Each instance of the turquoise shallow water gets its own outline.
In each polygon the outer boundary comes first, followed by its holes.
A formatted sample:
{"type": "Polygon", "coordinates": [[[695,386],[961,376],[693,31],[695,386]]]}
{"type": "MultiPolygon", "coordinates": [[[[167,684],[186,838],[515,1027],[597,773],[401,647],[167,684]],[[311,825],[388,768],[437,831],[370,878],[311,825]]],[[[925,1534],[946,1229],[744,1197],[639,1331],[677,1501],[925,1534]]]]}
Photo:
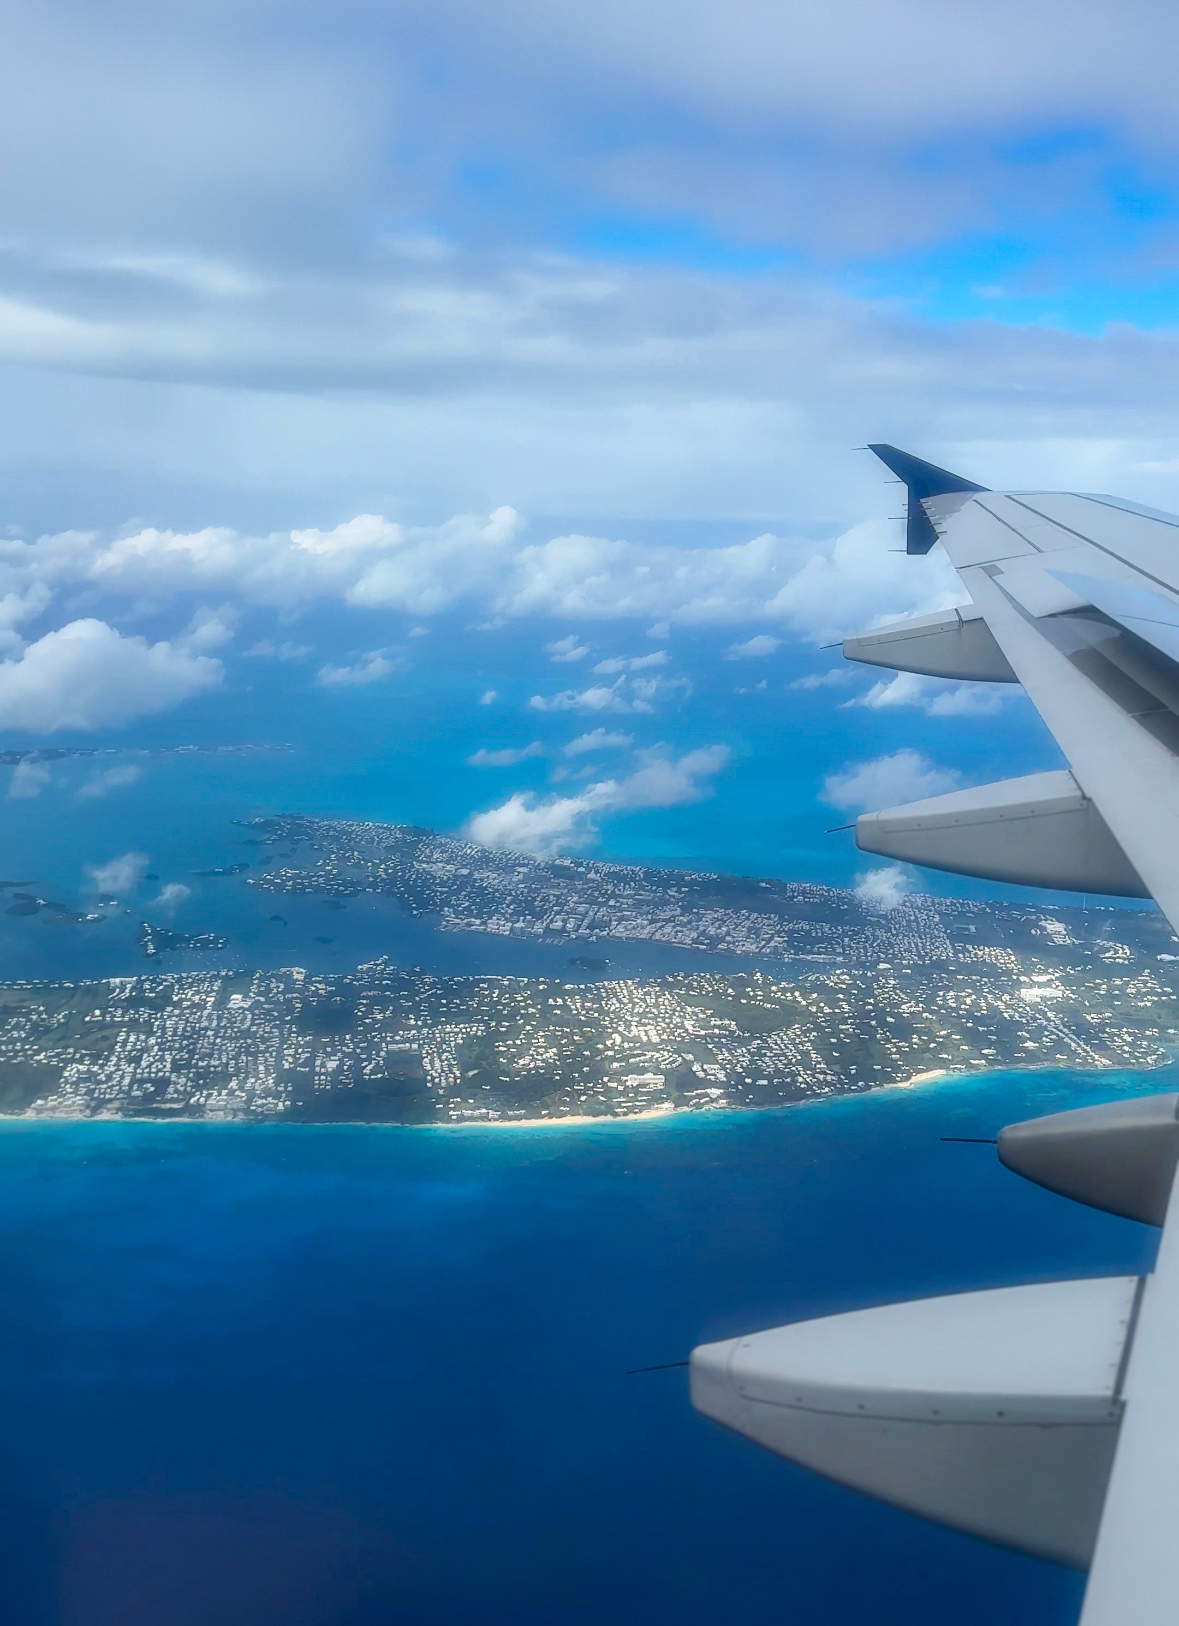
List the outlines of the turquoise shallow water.
{"type": "Polygon", "coordinates": [[[680,1358],[698,1339],[897,1297],[1144,1266],[1154,1233],[1052,1197],[1001,1170],[988,1147],[940,1144],[939,1134],[991,1134],[1004,1121],[1116,1094],[1177,1087],[1179,1071],[1146,1075],[1000,1074],[768,1113],[686,1117],[590,1128],[422,1130],[9,1122],[0,1127],[0,1501],[0,1564],[12,1626],[195,1626],[199,1623],[498,1623],[702,1622],[753,1612],[790,1623],[1071,1623],[1081,1594],[1078,1577],[910,1519],[807,1476],[693,1415],[680,1370],[626,1378],[627,1367],[680,1358]]]}

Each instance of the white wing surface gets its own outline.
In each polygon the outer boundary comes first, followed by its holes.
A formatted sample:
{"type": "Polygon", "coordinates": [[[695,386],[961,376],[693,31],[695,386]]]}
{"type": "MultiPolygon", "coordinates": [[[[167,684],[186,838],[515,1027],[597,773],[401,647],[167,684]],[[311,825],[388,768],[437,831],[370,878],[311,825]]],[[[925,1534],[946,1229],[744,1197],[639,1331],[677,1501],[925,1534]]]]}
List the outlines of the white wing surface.
{"type": "MultiPolygon", "coordinates": [[[[920,509],[952,561],[996,644],[1058,742],[1080,790],[1177,931],[1179,927],[1179,518],[1111,497],[1078,493],[947,491],[924,497],[914,487],[931,481],[905,454],[884,445],[873,449],[909,487],[911,507],[920,509]]],[[[1173,1198],[1154,1273],[1148,1279],[1131,1337],[1121,1389],[1123,1416],[1082,1615],[1082,1626],[1163,1626],[1179,1619],[1179,1207],[1173,1198]]],[[[1113,1176],[1123,1160],[1099,1135],[1082,1164],[1113,1176]]],[[[1174,1112],[1169,1112],[1164,1133],[1174,1133],[1174,1112]]]]}
{"type": "MultiPolygon", "coordinates": [[[[947,552],[1002,655],[1058,741],[1082,794],[1094,805],[1135,871],[1179,931],[1179,519],[1104,496],[1033,492],[1001,493],[973,489],[914,499],[947,552]]],[[[914,459],[883,445],[875,450],[902,479],[913,476],[914,459]]]]}
{"type": "MultiPolygon", "coordinates": [[[[1081,1626],[1175,1626],[1179,1619],[1179,1197],[1179,1096],[1157,1097],[1012,1125],[999,1138],[1004,1164],[1059,1193],[1164,1228],[1155,1270],[1143,1280],[1013,1289],[830,1318],[695,1350],[691,1360],[696,1408],[784,1456],[897,1505],[1090,1572],[1081,1626]],[[980,1358],[964,1378],[953,1334],[969,1326],[980,1358]],[[1089,1364],[1080,1385],[1069,1364],[1082,1349],[1089,1364]]],[[[1179,517],[1099,494],[990,491],[888,445],[872,449],[908,488],[907,551],[921,554],[942,543],[971,600],[948,615],[920,617],[843,640],[846,657],[900,671],[1023,684],[1070,766],[865,815],[856,824],[861,849],[964,874],[1117,895],[1153,896],[1179,934],[1179,517]]]]}

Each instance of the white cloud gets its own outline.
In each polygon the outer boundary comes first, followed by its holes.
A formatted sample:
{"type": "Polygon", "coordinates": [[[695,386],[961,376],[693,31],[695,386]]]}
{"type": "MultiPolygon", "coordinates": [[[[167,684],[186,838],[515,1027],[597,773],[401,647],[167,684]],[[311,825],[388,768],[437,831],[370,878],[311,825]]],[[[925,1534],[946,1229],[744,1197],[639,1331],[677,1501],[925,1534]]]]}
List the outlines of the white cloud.
{"type": "Polygon", "coordinates": [[[667,678],[657,676],[653,678],[631,678],[630,683],[630,691],[634,698],[634,710],[647,709],[655,700],[669,700],[678,696],[681,700],[687,699],[692,691],[692,683],[685,677],[667,678]]]}
{"type": "Polygon", "coordinates": [[[669,657],[667,651],[659,650],[643,656],[626,658],[622,657],[608,658],[595,665],[592,670],[596,674],[608,675],[624,671],[635,671],[664,666],[668,663],[669,657]]]}
{"type": "Polygon", "coordinates": [[[317,682],[324,687],[341,687],[366,685],[383,679],[396,669],[397,664],[381,651],[373,651],[348,667],[329,663],[320,668],[317,674],[317,682]]]}
{"type": "Polygon", "coordinates": [[[910,747],[849,767],[838,773],[828,776],[824,782],[823,798],[828,804],[841,809],[877,810],[935,796],[956,789],[961,779],[957,771],[939,768],[910,747]]]}
{"type": "Polygon", "coordinates": [[[15,629],[18,623],[32,619],[43,613],[52,599],[52,592],[45,582],[35,579],[27,582],[23,589],[5,592],[0,597],[0,654],[9,652],[16,653],[23,647],[23,640],[15,629]]]}
{"type": "Polygon", "coordinates": [[[896,865],[869,871],[860,877],[854,889],[856,897],[865,905],[881,912],[887,912],[896,907],[913,890],[909,878],[902,868],[896,865]]]}
{"type": "Polygon", "coordinates": [[[275,659],[281,661],[295,661],[303,658],[312,652],[311,646],[297,644],[289,640],[276,645],[272,640],[266,639],[257,642],[244,652],[246,657],[275,659]]]}
{"type": "Polygon", "coordinates": [[[494,689],[488,689],[480,696],[479,705],[489,705],[498,700],[499,696],[498,692],[494,689]]]}
{"type": "Polygon", "coordinates": [[[516,749],[488,750],[482,747],[465,759],[467,765],[479,767],[500,767],[513,766],[524,760],[543,755],[543,747],[539,741],[534,741],[525,747],[516,749]]]}
{"type": "Polygon", "coordinates": [[[563,638],[549,643],[544,646],[545,653],[549,654],[554,662],[578,662],[589,653],[589,646],[580,643],[576,636],[571,634],[563,638]]]}
{"type": "Polygon", "coordinates": [[[6,795],[12,799],[29,799],[37,797],[51,782],[51,773],[48,767],[43,764],[26,759],[17,764],[12,774],[6,795]]]}
{"type": "Polygon", "coordinates": [[[823,674],[809,674],[786,685],[789,690],[802,691],[810,691],[822,688],[843,686],[852,681],[858,674],[849,666],[834,668],[823,674]]]}
{"type": "Polygon", "coordinates": [[[575,738],[563,748],[564,756],[574,757],[599,751],[623,749],[633,744],[633,736],[617,732],[609,732],[603,727],[599,727],[575,738]]]}
{"type": "Polygon", "coordinates": [[[891,680],[880,680],[865,694],[844,703],[845,707],[866,707],[874,710],[912,705],[931,716],[967,716],[992,715],[1001,709],[1007,696],[1007,686],[971,682],[956,683],[901,671],[891,680]]]}
{"type": "Polygon", "coordinates": [[[86,872],[93,888],[97,892],[123,898],[134,892],[147,869],[149,861],[148,855],[135,851],[130,851],[101,865],[88,866],[86,872]]]}
{"type": "Polygon", "coordinates": [[[123,724],[135,718],[163,711],[222,682],[223,668],[218,660],[192,653],[164,640],[150,646],[142,637],[126,637],[98,619],[77,620],[27,646],[19,658],[0,662],[0,727],[46,734],[64,728],[90,730],[123,724]]]}
{"type": "MultiPolygon", "coordinates": [[[[703,0],[583,8],[518,0],[493,8],[454,4],[356,8],[335,50],[239,48],[228,8],[94,8],[62,31],[51,9],[22,6],[7,45],[9,115],[21,131],[22,163],[0,182],[6,240],[0,247],[0,385],[10,517],[135,512],[243,514],[242,529],[105,538],[62,533],[2,559],[49,588],[298,604],[325,597],[427,612],[438,604],[652,622],[747,623],[809,637],[936,601],[942,566],[885,555],[889,528],[875,525],[883,577],[861,582],[828,544],[784,540],[888,510],[870,460],[847,454],[864,425],[990,483],[1111,489],[1176,507],[1175,336],[1117,320],[1101,333],[1068,333],[1044,321],[1059,266],[1023,284],[1019,321],[921,319],[921,277],[889,300],[848,298],[843,250],[860,266],[898,248],[922,266],[961,229],[1017,234],[1047,198],[1071,255],[1138,256],[1134,280],[1106,276],[1110,308],[1133,319],[1143,266],[1167,254],[1165,218],[1128,236],[1091,227],[1115,192],[1108,175],[1167,173],[1177,125],[1168,72],[1176,23],[1159,3],[1079,4],[837,0],[821,8],[703,0]],[[806,274],[709,272],[518,248],[520,199],[545,195],[557,175],[574,221],[644,211],[701,222],[706,237],[807,264],[806,274]],[[471,518],[428,529],[372,517],[323,531],[267,532],[280,511],[323,516],[345,491],[371,509],[389,489],[392,444],[407,516],[491,508],[505,491],[534,514],[628,515],[641,536],[684,519],[773,532],[765,549],[666,549],[597,536],[504,541],[505,525],[471,518]],[[447,191],[475,146],[521,179],[510,204],[471,223],[469,193],[447,191]],[[450,220],[452,238],[379,226],[391,197],[422,218],[450,220]],[[40,502],[48,446],[75,487],[40,502]],[[406,32],[440,63],[435,75],[405,73],[406,32]],[[607,105],[621,139],[600,140],[607,105]],[[1083,127],[1092,143],[1053,139],[1083,127]]],[[[261,41],[270,22],[247,0],[241,26],[261,41]]]]}
{"type": "Polygon", "coordinates": [[[579,710],[589,712],[650,712],[653,708],[647,700],[629,698],[621,687],[623,680],[619,679],[613,686],[594,685],[582,691],[566,690],[548,698],[538,695],[531,696],[529,707],[539,711],[556,711],[579,710]]]}
{"type": "Polygon", "coordinates": [[[729,747],[718,744],[689,752],[676,761],[665,755],[666,747],[657,747],[643,754],[643,765],[623,781],[606,781],[592,788],[600,800],[600,805],[612,809],[680,806],[701,800],[712,794],[711,786],[704,783],[722,770],[730,757],[729,747]]]}
{"type": "Polygon", "coordinates": [[[468,839],[481,845],[546,856],[560,851],[583,846],[594,838],[589,822],[592,807],[585,797],[551,797],[541,801],[531,792],[517,792],[499,806],[468,818],[463,832],[468,839]]]}
{"type": "Polygon", "coordinates": [[[691,682],[684,677],[666,678],[662,676],[628,678],[621,674],[612,685],[595,685],[581,691],[567,690],[550,697],[535,695],[528,701],[531,708],[540,711],[582,711],[592,713],[654,713],[656,702],[687,698],[692,692],[691,682]]]}
{"type": "MultiPolygon", "coordinates": [[[[272,19],[249,0],[241,8],[99,7],[62,34],[53,11],[24,5],[6,41],[10,114],[22,130],[22,164],[3,180],[4,254],[0,352],[13,366],[9,402],[30,403],[8,435],[62,448],[65,464],[114,475],[129,498],[150,471],[182,490],[202,480],[209,514],[227,511],[222,493],[386,491],[392,443],[409,512],[424,512],[460,480],[465,504],[506,489],[538,513],[846,516],[868,511],[840,480],[851,424],[886,424],[896,438],[940,439],[1070,439],[1080,458],[1129,433],[1169,436],[1173,336],[1116,328],[1100,337],[1055,333],[1042,323],[909,319],[926,290],[919,274],[892,299],[860,304],[840,296],[842,249],[862,265],[898,248],[926,268],[937,242],[1027,226],[1048,199],[1078,282],[1077,253],[1140,257],[1135,271],[1166,252],[1166,219],[1119,238],[1098,228],[1110,174],[1167,174],[1177,126],[1167,76],[1176,25],[1158,0],[1062,5],[843,1],[808,9],[750,0],[584,6],[536,4],[359,7],[330,51],[267,35],[272,19]],[[675,268],[516,250],[522,205],[559,181],[570,221],[653,214],[699,222],[706,240],[803,259],[808,275],[691,274],[675,268]],[[450,183],[476,148],[520,180],[495,212],[450,183]],[[377,225],[391,197],[420,218],[451,221],[452,240],[377,225]],[[438,62],[437,74],[405,72],[415,50],[438,62]],[[227,32],[239,16],[257,51],[227,32]],[[611,107],[615,139],[603,139],[602,108],[611,107]],[[1092,143],[1054,137],[1083,128],[1092,143]]],[[[1133,313],[1134,284],[1109,276],[1116,306],[1133,313]]],[[[312,0],[304,42],[331,17],[312,0]]]]}
{"type": "Polygon", "coordinates": [[[735,644],[726,651],[726,659],[763,658],[773,654],[781,647],[782,640],[766,634],[759,634],[742,643],[735,644]]]}
{"type": "Polygon", "coordinates": [[[94,771],[76,793],[78,799],[87,799],[104,797],[114,790],[132,785],[140,779],[143,770],[136,764],[124,764],[94,771]]]}
{"type": "Polygon", "coordinates": [[[194,612],[186,629],[176,640],[177,647],[200,653],[222,647],[233,638],[238,619],[238,612],[233,605],[225,604],[214,610],[201,606],[194,612]]]}
{"type": "MultiPolygon", "coordinates": [[[[37,613],[52,592],[71,589],[138,606],[217,594],[231,597],[218,611],[200,610],[176,645],[198,653],[228,640],[242,605],[249,603],[289,610],[332,599],[358,608],[434,614],[464,605],[493,615],[488,625],[518,617],[642,621],[657,614],[665,624],[735,624],[755,620],[819,641],[878,619],[941,607],[963,595],[941,550],[916,560],[890,552],[885,524],[862,525],[822,543],[763,533],[746,543],[717,547],[676,547],[569,534],[527,544],[519,535],[519,515],[500,508],[488,518],[461,515],[436,527],[408,527],[364,513],[330,530],[306,529],[256,536],[215,528],[185,533],[150,528],[108,539],[92,533],[64,532],[32,542],[0,542],[0,631],[6,602],[13,616],[37,613]]],[[[571,633],[546,647],[556,661],[582,660],[590,646],[571,633]]],[[[638,670],[666,663],[666,650],[624,659],[605,670],[638,670]]],[[[263,639],[250,652],[263,657],[285,648],[263,639]]]]}
{"type": "Polygon", "coordinates": [[[158,895],[145,906],[153,912],[168,918],[173,918],[179,908],[191,894],[191,889],[182,883],[173,882],[163,885],[158,895]]]}
{"type": "Polygon", "coordinates": [[[544,855],[587,845],[596,838],[595,816],[604,813],[683,805],[704,799],[713,793],[709,780],[725,766],[729,756],[728,746],[716,745],[689,752],[676,761],[664,754],[667,748],[659,747],[645,754],[643,765],[625,779],[599,781],[573,797],[551,796],[542,799],[531,793],[516,793],[498,807],[470,817],[463,830],[468,839],[484,845],[544,855]]]}
{"type": "Polygon", "coordinates": [[[409,629],[407,636],[413,638],[417,638],[429,636],[431,630],[428,626],[416,625],[409,629]]]}
{"type": "Polygon", "coordinates": [[[1140,163],[1162,162],[1173,149],[1176,121],[1163,68],[1176,39],[1169,13],[1141,0],[1130,0],[1113,24],[1106,7],[1081,0],[1069,7],[1067,34],[1054,0],[961,2],[947,12],[908,0],[884,10],[867,0],[835,0],[812,14],[754,0],[717,7],[713,0],[655,0],[639,9],[613,0],[592,8],[517,0],[488,16],[484,8],[466,0],[433,19],[435,52],[445,48],[454,86],[447,111],[474,137],[494,116],[519,131],[511,150],[523,156],[542,128],[547,174],[585,178],[593,196],[633,210],[663,209],[744,241],[764,242],[771,219],[786,242],[830,254],[843,248],[877,256],[960,231],[1006,207],[1021,221],[1049,183],[1069,197],[1102,165],[1070,142],[1009,150],[1018,132],[1092,130],[1099,152],[1129,149],[1140,163]],[[630,139],[613,159],[585,152],[584,129],[597,129],[605,106],[630,139]],[[915,168],[913,155],[936,150],[945,155],[936,172],[915,168]],[[675,118],[653,119],[651,108],[675,108],[675,118]],[[1018,38],[1019,62],[1003,46],[1018,38]]]}

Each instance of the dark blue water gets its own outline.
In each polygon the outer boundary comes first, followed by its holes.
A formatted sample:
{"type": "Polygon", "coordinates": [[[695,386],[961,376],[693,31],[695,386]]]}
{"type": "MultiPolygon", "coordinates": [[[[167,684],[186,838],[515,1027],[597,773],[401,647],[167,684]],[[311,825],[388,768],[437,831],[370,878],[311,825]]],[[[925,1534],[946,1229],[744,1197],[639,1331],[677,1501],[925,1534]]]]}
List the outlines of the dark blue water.
{"type": "Polygon", "coordinates": [[[1001,1170],[988,1147],[939,1144],[938,1134],[990,1134],[1003,1121],[1120,1092],[1177,1086],[1171,1072],[1144,1076],[1006,1075],[763,1114],[692,1117],[590,1129],[426,1130],[7,1123],[0,1132],[0,1560],[6,1626],[243,1626],[272,1621],[301,1626],[530,1626],[715,1622],[748,1614],[788,1622],[1062,1626],[1075,1620],[1082,1583],[1072,1574],[919,1522],[812,1478],[692,1414],[681,1370],[627,1378],[626,1368],[680,1357],[700,1339],[895,1297],[1081,1273],[1138,1270],[1152,1254],[1154,1233],[1050,1196],[1001,1170]]]}

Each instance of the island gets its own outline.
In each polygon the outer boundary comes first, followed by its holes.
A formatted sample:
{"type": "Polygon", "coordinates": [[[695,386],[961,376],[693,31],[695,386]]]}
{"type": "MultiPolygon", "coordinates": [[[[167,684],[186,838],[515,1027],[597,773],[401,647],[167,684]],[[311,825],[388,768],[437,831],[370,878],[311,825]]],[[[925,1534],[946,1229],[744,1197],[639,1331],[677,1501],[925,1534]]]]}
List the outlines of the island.
{"type": "Polygon", "coordinates": [[[227,939],[215,933],[184,933],[144,921],[140,926],[138,936],[141,951],[145,957],[152,958],[163,952],[196,951],[210,952],[224,950],[227,946],[227,939]]]}
{"type": "MultiPolygon", "coordinates": [[[[442,976],[378,956],[350,971],[202,969],[90,980],[0,983],[0,1112],[42,1118],[103,1116],[442,1125],[614,1119],[659,1112],[769,1107],[997,1068],[1145,1069],[1165,1063],[1178,1043],[1179,942],[1156,909],[1001,904],[912,894],[885,911],[851,891],[800,883],[494,852],[411,826],[278,817],[251,821],[251,844],[282,846],[282,866],[236,880],[263,893],[312,893],[336,900],[378,890],[448,931],[476,931],[585,946],[567,957],[564,976],[442,976]],[[653,940],[702,951],[701,967],[658,976],[614,976],[600,943],[653,940]]],[[[225,939],[141,924],[141,948],[152,959],[171,949],[224,951],[225,939]]]]}

